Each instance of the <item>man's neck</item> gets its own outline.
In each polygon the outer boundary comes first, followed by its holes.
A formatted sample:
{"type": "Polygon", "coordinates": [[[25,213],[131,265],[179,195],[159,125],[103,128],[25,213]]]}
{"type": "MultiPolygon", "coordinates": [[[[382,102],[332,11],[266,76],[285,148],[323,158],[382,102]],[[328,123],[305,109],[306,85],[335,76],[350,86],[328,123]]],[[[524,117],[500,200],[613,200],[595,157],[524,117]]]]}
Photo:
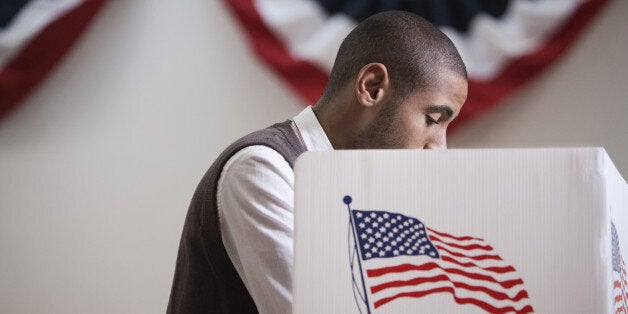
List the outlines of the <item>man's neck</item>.
{"type": "Polygon", "coordinates": [[[353,139],[359,131],[361,113],[350,109],[353,107],[345,103],[320,103],[319,101],[313,109],[316,116],[334,149],[350,149],[354,148],[351,144],[353,139]]]}

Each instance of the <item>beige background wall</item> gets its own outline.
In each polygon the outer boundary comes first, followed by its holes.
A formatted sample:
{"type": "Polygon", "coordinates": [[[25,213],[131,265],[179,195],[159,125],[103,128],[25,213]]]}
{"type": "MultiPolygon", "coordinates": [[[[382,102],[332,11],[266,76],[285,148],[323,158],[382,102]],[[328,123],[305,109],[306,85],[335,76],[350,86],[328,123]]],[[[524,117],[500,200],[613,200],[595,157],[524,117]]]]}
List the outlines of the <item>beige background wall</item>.
{"type": "MultiPolygon", "coordinates": [[[[254,59],[238,28],[220,1],[180,1],[112,0],[64,62],[26,102],[0,123],[0,313],[162,313],[167,303],[178,243],[187,204],[200,177],[222,148],[241,135],[298,113],[304,105],[279,83],[279,79],[254,59]]],[[[605,146],[626,178],[628,174],[628,78],[627,1],[615,1],[569,55],[538,80],[493,112],[451,135],[450,147],[605,146]]]]}

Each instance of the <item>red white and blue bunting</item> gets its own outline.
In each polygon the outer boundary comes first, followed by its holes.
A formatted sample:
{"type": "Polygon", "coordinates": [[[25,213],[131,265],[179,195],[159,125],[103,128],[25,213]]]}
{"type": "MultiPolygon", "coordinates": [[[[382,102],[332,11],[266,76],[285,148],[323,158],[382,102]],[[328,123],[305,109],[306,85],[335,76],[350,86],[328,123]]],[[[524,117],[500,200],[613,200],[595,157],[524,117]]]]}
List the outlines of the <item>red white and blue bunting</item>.
{"type": "Polygon", "coordinates": [[[338,48],[343,39],[358,22],[375,13],[388,10],[401,10],[410,11],[422,16],[440,28],[454,42],[467,66],[469,77],[469,97],[458,119],[458,124],[474,117],[493,107],[524,84],[537,76],[565,52],[606,4],[608,0],[443,0],[439,1],[421,0],[408,1],[328,0],[226,0],[228,6],[240,22],[257,54],[307,103],[314,103],[323,91],[338,48]]]}
{"type": "MultiPolygon", "coordinates": [[[[417,13],[441,28],[457,46],[468,68],[470,89],[469,98],[457,121],[464,121],[479,115],[497,104],[528,81],[533,79],[564,53],[606,4],[609,0],[411,0],[378,1],[367,0],[224,0],[241,23],[258,55],[307,103],[314,103],[323,91],[338,48],[342,40],[358,22],[377,12],[388,10],[405,10],[417,13]]],[[[14,0],[0,6],[0,117],[14,107],[36,87],[62,58],[107,0],[14,0]]]]}
{"type": "Polygon", "coordinates": [[[24,99],[33,88],[37,86],[63,57],[102,6],[107,0],[12,0],[0,5],[0,117],[6,113],[24,99]]]}

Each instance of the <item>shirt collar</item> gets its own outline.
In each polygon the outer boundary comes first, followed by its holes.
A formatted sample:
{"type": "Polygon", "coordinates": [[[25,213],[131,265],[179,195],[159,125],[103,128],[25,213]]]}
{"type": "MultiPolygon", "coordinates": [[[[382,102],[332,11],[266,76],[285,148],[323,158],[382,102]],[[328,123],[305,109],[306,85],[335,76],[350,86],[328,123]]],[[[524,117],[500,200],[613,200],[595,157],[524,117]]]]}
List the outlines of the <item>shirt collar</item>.
{"type": "Polygon", "coordinates": [[[310,105],[293,118],[293,120],[308,151],[329,151],[334,149],[313,111],[311,106],[310,105]]]}

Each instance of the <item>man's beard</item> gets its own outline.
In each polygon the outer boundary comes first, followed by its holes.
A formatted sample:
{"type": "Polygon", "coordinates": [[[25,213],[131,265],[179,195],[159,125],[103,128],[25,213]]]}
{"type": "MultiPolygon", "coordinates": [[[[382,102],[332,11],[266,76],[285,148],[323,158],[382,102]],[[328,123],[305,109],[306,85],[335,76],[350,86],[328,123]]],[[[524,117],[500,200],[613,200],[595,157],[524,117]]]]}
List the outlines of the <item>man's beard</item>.
{"type": "Polygon", "coordinates": [[[401,103],[392,101],[383,107],[374,120],[362,130],[353,136],[351,143],[353,149],[397,149],[406,147],[407,139],[403,136],[399,126],[401,118],[400,113],[401,103]]]}

